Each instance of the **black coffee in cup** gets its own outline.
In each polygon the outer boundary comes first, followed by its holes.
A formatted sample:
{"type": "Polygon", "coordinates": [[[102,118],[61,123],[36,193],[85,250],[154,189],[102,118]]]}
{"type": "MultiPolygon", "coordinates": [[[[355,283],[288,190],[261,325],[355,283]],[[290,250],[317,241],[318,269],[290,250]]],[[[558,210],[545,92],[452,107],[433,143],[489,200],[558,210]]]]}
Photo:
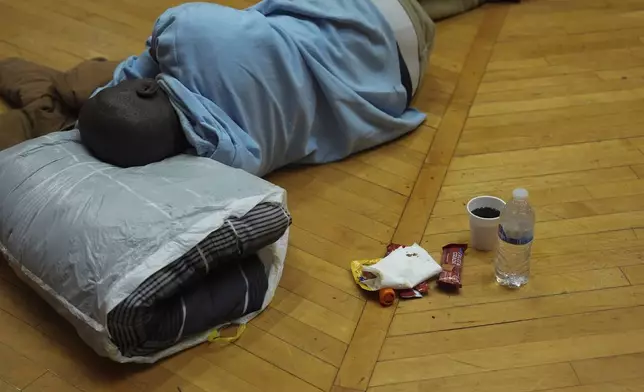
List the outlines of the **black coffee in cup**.
{"type": "Polygon", "coordinates": [[[473,210],[472,213],[473,214],[481,218],[496,218],[500,216],[501,212],[497,209],[490,207],[480,207],[473,210]]]}

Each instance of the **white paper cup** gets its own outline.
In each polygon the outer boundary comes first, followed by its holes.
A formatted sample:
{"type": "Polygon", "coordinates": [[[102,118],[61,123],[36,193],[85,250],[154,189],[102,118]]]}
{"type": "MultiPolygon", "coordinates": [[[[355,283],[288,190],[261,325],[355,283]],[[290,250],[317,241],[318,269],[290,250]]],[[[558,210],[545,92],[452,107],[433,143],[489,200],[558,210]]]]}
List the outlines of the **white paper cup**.
{"type": "Polygon", "coordinates": [[[470,229],[470,247],[483,251],[490,251],[496,249],[498,241],[498,226],[500,218],[484,218],[474,215],[472,211],[478,208],[484,207],[488,207],[496,209],[502,212],[506,204],[502,199],[492,196],[479,196],[470,200],[467,205],[467,210],[469,215],[470,229]]]}

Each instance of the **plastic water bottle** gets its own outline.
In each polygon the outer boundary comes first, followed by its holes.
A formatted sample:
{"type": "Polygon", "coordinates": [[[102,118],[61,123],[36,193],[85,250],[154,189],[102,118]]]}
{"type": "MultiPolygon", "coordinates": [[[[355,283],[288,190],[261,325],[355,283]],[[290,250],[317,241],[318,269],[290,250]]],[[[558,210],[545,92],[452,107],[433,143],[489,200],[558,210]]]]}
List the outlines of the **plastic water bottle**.
{"type": "Polygon", "coordinates": [[[513,198],[506,206],[501,215],[498,229],[499,241],[495,265],[496,280],[500,285],[517,288],[526,284],[529,280],[531,249],[534,235],[535,215],[533,210],[528,201],[528,191],[524,189],[514,189],[513,198]]]}

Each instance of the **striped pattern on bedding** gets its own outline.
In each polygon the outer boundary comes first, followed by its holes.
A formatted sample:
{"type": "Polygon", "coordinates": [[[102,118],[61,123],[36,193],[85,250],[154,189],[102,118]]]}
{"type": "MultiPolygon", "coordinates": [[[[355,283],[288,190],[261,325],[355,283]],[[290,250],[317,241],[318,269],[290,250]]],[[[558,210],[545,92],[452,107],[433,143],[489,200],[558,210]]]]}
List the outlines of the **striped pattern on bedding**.
{"type": "Polygon", "coordinates": [[[133,292],[108,314],[107,323],[111,339],[125,357],[150,355],[173,345],[188,336],[186,332],[202,332],[217,325],[213,324],[201,331],[195,331],[195,325],[186,325],[187,321],[198,325],[204,319],[230,321],[261,308],[266,290],[267,279],[261,263],[255,254],[261,249],[275,242],[284,234],[291,222],[291,216],[285,208],[276,203],[260,203],[242,217],[230,217],[220,228],[209,235],[184,255],[149,277],[133,292]],[[213,290],[212,284],[226,285],[229,291],[220,299],[229,303],[217,304],[206,309],[196,304],[194,300],[187,301],[184,296],[189,295],[191,299],[204,294],[194,290],[213,290]],[[207,314],[211,312],[227,312],[231,314],[207,314]]]}

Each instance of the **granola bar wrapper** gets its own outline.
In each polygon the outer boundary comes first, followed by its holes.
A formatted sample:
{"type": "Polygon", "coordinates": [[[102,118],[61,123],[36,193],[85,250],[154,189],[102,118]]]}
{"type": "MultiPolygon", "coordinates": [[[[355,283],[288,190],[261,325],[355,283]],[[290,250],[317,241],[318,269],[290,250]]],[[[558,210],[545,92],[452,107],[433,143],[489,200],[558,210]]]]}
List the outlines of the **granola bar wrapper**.
{"type": "Polygon", "coordinates": [[[441,289],[451,291],[460,289],[462,286],[462,281],[461,276],[464,256],[467,248],[467,244],[449,244],[444,246],[441,261],[441,266],[443,270],[440,274],[438,280],[438,285],[441,289]]]}

